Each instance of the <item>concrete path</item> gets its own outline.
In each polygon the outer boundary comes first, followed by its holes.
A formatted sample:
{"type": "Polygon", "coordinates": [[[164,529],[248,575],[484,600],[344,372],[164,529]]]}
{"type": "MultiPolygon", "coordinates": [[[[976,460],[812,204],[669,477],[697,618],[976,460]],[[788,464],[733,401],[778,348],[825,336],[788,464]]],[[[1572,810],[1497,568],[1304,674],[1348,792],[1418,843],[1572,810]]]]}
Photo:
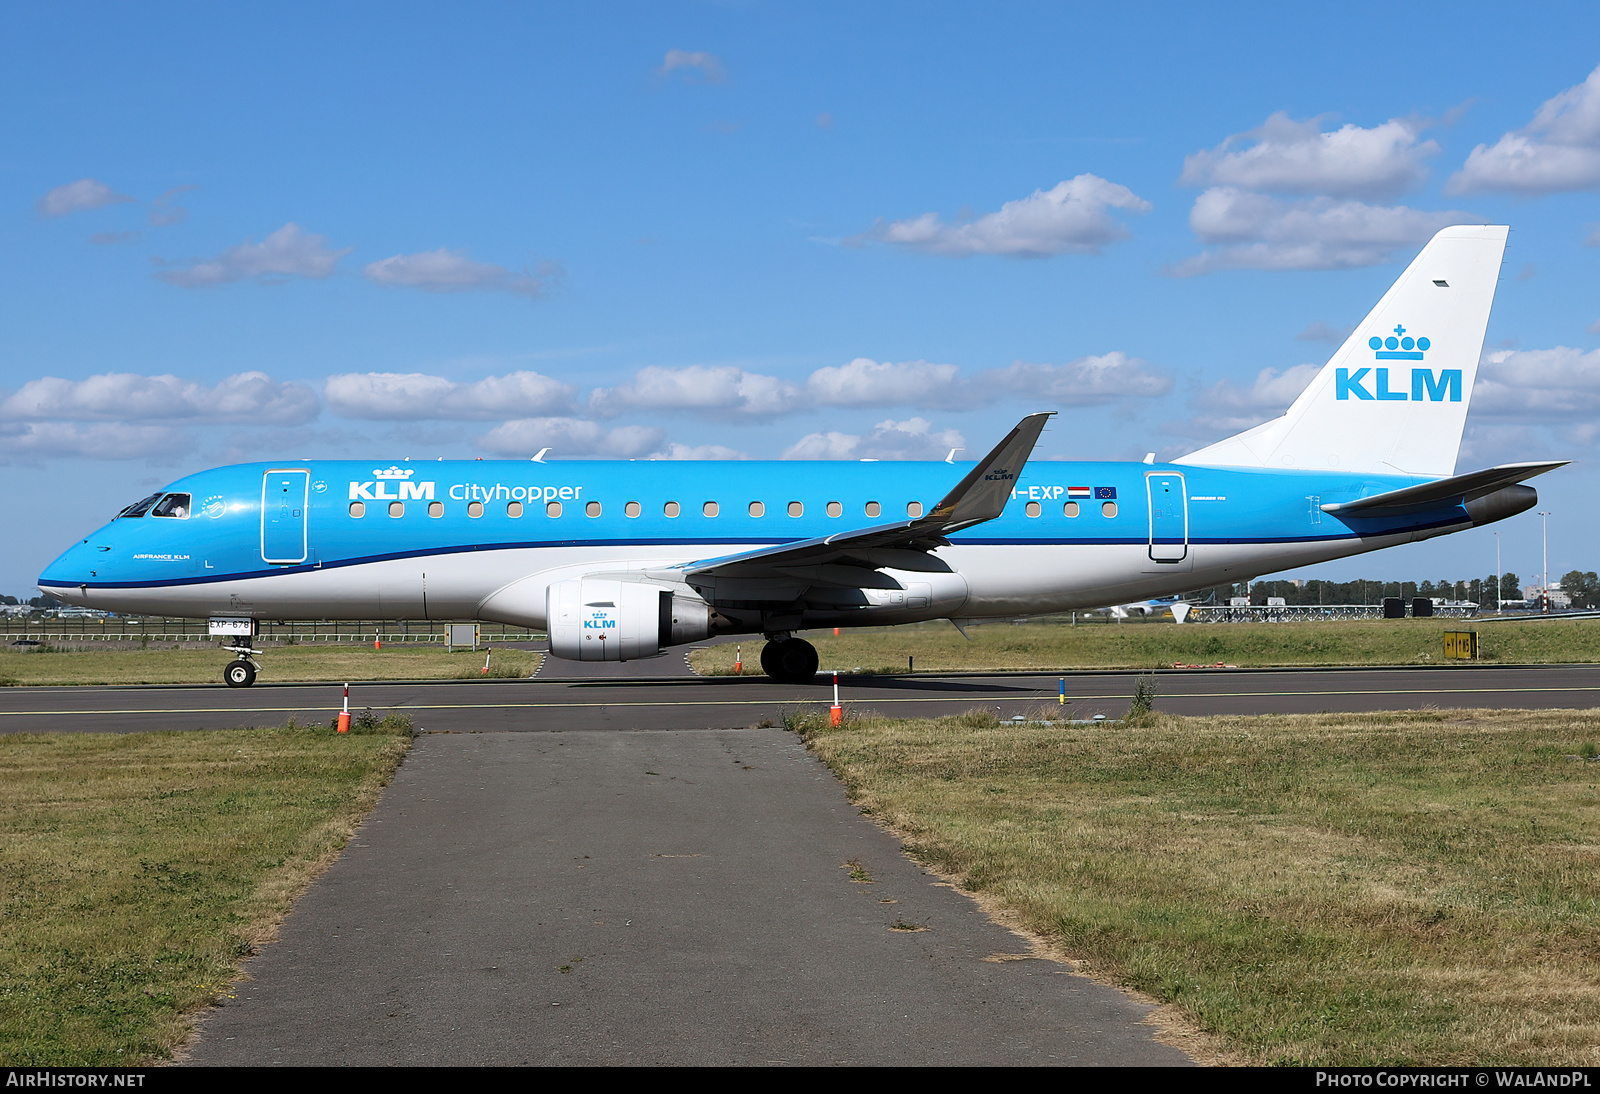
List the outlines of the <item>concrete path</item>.
{"type": "Polygon", "coordinates": [[[329,873],[300,901],[278,940],[251,962],[235,999],[206,1018],[191,1062],[210,1065],[825,1064],[1184,1064],[1185,1055],[1154,1040],[1142,1005],[1027,954],[1022,940],[982,916],[969,899],[913,866],[890,838],[849,805],[837,781],[795,738],[779,729],[443,734],[423,736],[368,822],[329,873]],[[853,862],[872,880],[852,881],[853,862]]]}

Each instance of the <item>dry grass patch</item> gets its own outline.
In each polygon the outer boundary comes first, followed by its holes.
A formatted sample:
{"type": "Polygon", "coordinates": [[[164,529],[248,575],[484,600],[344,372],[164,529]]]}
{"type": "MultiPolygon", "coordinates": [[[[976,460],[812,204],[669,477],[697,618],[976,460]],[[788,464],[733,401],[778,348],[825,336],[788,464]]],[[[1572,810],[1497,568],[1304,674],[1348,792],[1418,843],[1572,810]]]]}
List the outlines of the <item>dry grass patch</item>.
{"type": "Polygon", "coordinates": [[[188,1033],[193,1013],[231,991],[240,961],[271,935],[292,901],[337,855],[409,747],[410,724],[393,719],[364,725],[365,732],[340,737],[321,727],[120,735],[116,734],[0,735],[0,1061],[13,1066],[102,1066],[144,1063],[167,1058],[188,1033]]]}
{"type": "Polygon", "coordinates": [[[909,851],[1102,975],[1179,1007],[1249,1060],[1307,1064],[1600,1064],[1600,858],[1592,842],[1600,817],[1600,765],[1584,757],[1600,737],[1597,712],[1475,712],[1191,718],[1150,715],[1129,724],[1010,726],[985,713],[938,720],[861,719],[833,731],[824,718],[798,719],[813,748],[838,772],[860,805],[904,836],[909,851]]]}
{"type": "MultiPolygon", "coordinates": [[[[1170,620],[1072,626],[1064,623],[994,624],[969,628],[970,642],[945,623],[932,623],[886,628],[809,632],[804,636],[816,645],[823,668],[878,673],[904,673],[912,657],[918,672],[1006,670],[1050,672],[1075,669],[1145,669],[1221,662],[1245,667],[1355,665],[1424,665],[1441,663],[1445,630],[1477,629],[1483,661],[1506,663],[1600,663],[1600,620],[1481,624],[1466,620],[1426,619],[1381,621],[1330,621],[1311,623],[1173,624],[1170,620]]],[[[692,651],[689,663],[702,675],[732,674],[735,652],[733,645],[721,644],[692,651]]],[[[752,653],[744,658],[744,675],[758,674],[759,639],[752,639],[752,653]]]]}
{"type": "MultiPolygon", "coordinates": [[[[124,685],[137,684],[220,684],[223,667],[234,655],[215,646],[186,643],[168,648],[124,649],[44,647],[25,653],[9,646],[0,646],[0,686],[124,685]]],[[[369,644],[330,643],[272,646],[258,659],[261,682],[348,681],[482,678],[486,650],[446,652],[442,647],[391,645],[376,650],[369,644]]],[[[487,678],[525,678],[535,673],[544,655],[534,651],[494,648],[487,678]]]]}

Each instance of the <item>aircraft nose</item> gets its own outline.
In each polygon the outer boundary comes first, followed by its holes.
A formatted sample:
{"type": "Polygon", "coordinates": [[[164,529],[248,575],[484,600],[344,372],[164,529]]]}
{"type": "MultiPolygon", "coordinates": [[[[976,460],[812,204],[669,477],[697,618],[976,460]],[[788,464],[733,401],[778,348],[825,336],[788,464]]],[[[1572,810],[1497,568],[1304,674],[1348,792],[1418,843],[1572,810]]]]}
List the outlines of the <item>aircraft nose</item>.
{"type": "Polygon", "coordinates": [[[87,539],[68,549],[48,566],[40,576],[38,583],[41,592],[67,602],[77,604],[87,603],[84,586],[96,580],[94,558],[99,553],[87,539]]]}

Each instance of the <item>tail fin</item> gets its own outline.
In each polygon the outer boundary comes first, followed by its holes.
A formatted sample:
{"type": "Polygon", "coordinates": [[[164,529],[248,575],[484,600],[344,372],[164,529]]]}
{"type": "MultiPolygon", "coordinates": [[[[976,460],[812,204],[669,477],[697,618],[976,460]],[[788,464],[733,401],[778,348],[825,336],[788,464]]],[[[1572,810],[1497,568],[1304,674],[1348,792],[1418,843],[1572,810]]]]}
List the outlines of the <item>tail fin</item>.
{"type": "Polygon", "coordinates": [[[1448,226],[1437,233],[1283,416],[1173,461],[1180,464],[1342,470],[1436,476],[1453,474],[1508,232],[1505,226],[1448,226]]]}

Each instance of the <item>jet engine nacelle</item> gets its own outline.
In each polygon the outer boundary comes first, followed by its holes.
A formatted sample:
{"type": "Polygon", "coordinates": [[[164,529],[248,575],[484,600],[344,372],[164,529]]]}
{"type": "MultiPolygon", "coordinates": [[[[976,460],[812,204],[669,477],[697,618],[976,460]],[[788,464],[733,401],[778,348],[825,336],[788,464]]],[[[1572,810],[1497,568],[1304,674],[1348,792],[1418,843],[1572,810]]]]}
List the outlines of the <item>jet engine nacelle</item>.
{"type": "Polygon", "coordinates": [[[705,639],[711,632],[711,607],[697,598],[653,584],[604,578],[587,577],[552,583],[547,590],[546,617],[552,655],[565,659],[583,661],[625,661],[654,656],[664,647],[705,639]]]}

